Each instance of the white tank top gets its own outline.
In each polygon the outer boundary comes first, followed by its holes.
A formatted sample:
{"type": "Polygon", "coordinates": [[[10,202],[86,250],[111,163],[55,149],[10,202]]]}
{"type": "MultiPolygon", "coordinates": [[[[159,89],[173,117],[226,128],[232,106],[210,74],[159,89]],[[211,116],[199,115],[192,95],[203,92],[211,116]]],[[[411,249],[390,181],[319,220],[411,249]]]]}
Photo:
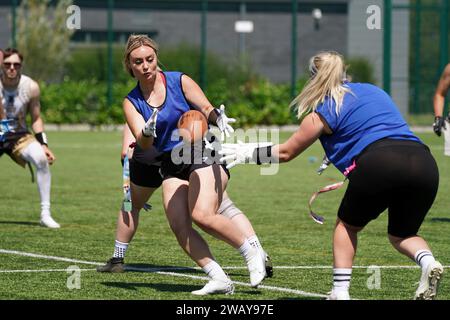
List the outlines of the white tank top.
{"type": "Polygon", "coordinates": [[[18,86],[15,90],[11,91],[5,89],[1,81],[0,80],[0,85],[1,97],[6,119],[13,120],[8,124],[11,132],[28,132],[27,128],[26,119],[28,105],[31,99],[31,85],[33,80],[29,77],[22,74],[18,86]]]}

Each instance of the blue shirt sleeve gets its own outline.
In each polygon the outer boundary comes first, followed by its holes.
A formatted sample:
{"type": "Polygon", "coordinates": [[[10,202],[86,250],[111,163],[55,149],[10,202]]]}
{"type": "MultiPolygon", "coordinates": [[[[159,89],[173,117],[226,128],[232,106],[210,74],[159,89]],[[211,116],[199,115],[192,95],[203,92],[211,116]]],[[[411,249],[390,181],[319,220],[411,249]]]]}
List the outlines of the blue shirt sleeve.
{"type": "Polygon", "coordinates": [[[334,101],[330,100],[327,98],[325,98],[324,102],[318,105],[317,109],[316,107],[316,112],[320,114],[327,123],[330,128],[333,132],[336,131],[338,124],[338,117],[335,110],[335,105],[334,101]]]}

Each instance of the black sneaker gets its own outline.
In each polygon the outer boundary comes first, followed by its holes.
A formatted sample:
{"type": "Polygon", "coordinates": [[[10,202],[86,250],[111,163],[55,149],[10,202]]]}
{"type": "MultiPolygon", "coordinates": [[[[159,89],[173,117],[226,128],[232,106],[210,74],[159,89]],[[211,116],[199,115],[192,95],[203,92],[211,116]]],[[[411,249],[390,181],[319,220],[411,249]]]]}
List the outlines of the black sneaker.
{"type": "Polygon", "coordinates": [[[265,257],[265,261],[266,277],[271,278],[273,275],[273,267],[271,259],[266,252],[265,257]]]}
{"type": "Polygon", "coordinates": [[[124,266],[124,259],[122,258],[116,258],[114,257],[107,261],[108,262],[104,265],[96,267],[97,272],[104,272],[117,273],[121,273],[125,271],[124,266]]]}

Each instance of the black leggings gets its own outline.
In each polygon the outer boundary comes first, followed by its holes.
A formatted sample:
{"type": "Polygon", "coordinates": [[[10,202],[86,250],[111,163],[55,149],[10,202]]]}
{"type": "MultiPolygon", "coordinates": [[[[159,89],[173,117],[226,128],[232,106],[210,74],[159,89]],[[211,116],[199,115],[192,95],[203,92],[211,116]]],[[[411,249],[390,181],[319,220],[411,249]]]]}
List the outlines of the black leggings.
{"type": "Polygon", "coordinates": [[[338,216],[343,222],[353,226],[362,227],[372,220],[377,218],[384,210],[388,209],[388,233],[393,236],[404,238],[416,235],[428,211],[433,203],[438,189],[439,179],[439,172],[435,161],[427,146],[417,142],[405,140],[382,139],[368,146],[356,159],[356,168],[349,174],[349,184],[339,209],[338,216]]]}

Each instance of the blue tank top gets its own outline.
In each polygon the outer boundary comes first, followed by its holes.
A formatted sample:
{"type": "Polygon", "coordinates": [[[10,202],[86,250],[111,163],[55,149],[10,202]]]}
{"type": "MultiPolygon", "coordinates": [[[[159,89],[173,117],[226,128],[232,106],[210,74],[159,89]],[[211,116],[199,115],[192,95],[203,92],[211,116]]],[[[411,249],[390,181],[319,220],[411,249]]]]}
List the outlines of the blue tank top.
{"type": "MultiPolygon", "coordinates": [[[[162,72],[166,83],[166,95],[165,100],[162,105],[158,107],[159,111],[157,119],[156,130],[157,137],[154,141],[155,148],[160,152],[170,152],[181,140],[176,133],[178,121],[182,114],[192,109],[185,97],[182,89],[181,82],[182,72],[162,72]]],[[[132,103],[135,108],[143,117],[146,123],[153,113],[154,107],[149,105],[143,96],[138,83],[135,88],[129,92],[126,98],[132,103]]]]}
{"type": "Polygon", "coordinates": [[[351,93],[346,93],[338,116],[337,114],[334,101],[326,98],[323,103],[319,104],[316,110],[326,121],[333,133],[330,135],[324,134],[319,138],[327,156],[332,163],[342,172],[351,165],[355,157],[359,155],[367,146],[376,141],[385,138],[416,141],[421,143],[420,139],[414,135],[403,118],[396,105],[388,94],[374,85],[362,83],[347,83],[344,85],[351,89],[351,93]]]}

